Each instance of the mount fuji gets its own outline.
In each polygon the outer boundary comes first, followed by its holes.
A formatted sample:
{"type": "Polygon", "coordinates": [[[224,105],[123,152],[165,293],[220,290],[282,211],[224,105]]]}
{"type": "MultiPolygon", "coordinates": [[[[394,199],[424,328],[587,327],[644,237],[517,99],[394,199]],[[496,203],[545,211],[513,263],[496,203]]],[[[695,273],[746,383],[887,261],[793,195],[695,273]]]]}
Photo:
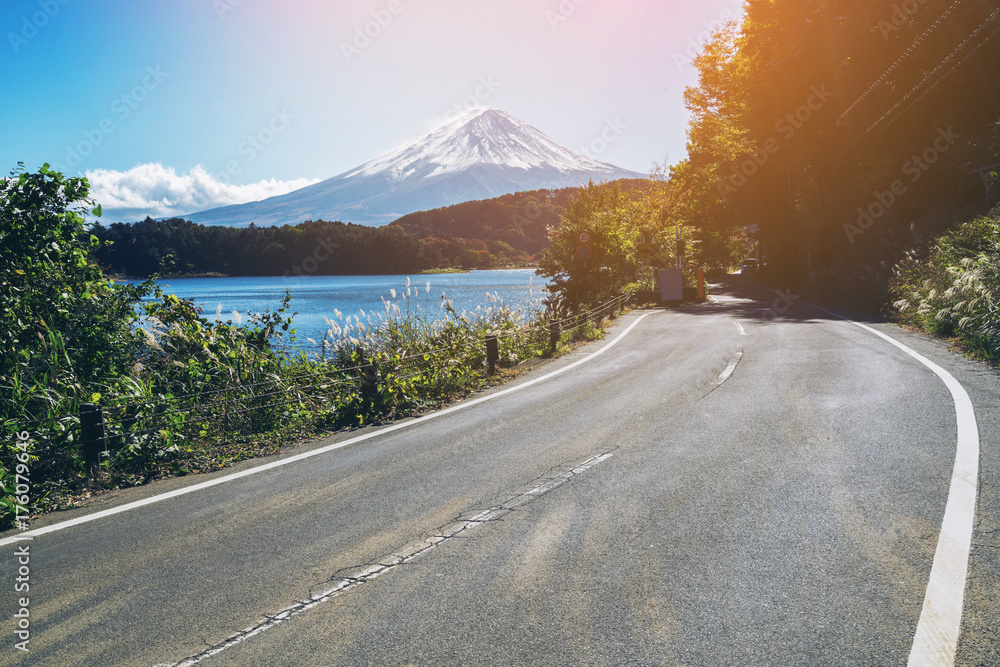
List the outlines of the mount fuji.
{"type": "Polygon", "coordinates": [[[302,223],[307,220],[327,220],[382,225],[410,213],[527,190],[559,188],[584,185],[590,180],[598,182],[645,176],[589,157],[561,146],[533,127],[498,109],[480,108],[461,115],[422,137],[347,172],[286,194],[248,203],[222,207],[180,216],[197,224],[245,226],[252,221],[258,226],[302,223]]]}

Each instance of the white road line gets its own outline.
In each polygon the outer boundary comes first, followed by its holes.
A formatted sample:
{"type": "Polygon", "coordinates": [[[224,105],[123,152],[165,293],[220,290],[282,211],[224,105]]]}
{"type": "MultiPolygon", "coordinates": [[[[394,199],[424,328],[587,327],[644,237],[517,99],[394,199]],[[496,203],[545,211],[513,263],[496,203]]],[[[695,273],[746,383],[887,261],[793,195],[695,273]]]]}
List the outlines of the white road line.
{"type": "Polygon", "coordinates": [[[729,379],[735,370],[743,355],[743,351],[739,351],[734,356],[722,373],[718,377],[715,384],[719,386],[729,379]]]}
{"type": "Polygon", "coordinates": [[[58,531],[212,487],[327,453],[341,448],[407,428],[519,391],[564,373],[599,356],[613,347],[627,335],[646,317],[653,313],[645,313],[637,318],[615,338],[600,349],[585,357],[545,375],[520,384],[413,420],[400,423],[343,441],[236,473],[199,483],[194,485],[51,525],[23,532],[17,535],[0,540],[0,546],[58,531]]]}
{"type": "Polygon", "coordinates": [[[745,336],[746,334],[744,327],[742,326],[740,322],[736,321],[733,322],[736,326],[738,330],[740,336],[745,336]]]}
{"type": "Polygon", "coordinates": [[[937,375],[948,388],[955,404],[957,423],[957,449],[944,516],[922,609],[908,661],[908,667],[939,666],[954,666],[961,623],[965,589],[974,523],[977,494],[980,441],[974,407],[965,389],[949,372],[905,345],[875,329],[819,307],[812,306],[876,335],[910,355],[937,375]]]}

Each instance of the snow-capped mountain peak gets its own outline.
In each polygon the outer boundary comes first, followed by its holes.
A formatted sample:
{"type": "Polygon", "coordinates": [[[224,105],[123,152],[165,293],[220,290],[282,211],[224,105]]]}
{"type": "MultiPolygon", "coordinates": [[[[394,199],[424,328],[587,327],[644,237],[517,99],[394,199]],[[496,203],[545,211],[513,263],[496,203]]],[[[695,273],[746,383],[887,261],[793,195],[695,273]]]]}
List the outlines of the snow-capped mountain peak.
{"type": "Polygon", "coordinates": [[[417,139],[340,175],[286,194],[255,202],[209,210],[184,216],[194,222],[237,225],[296,224],[308,219],[320,219],[383,224],[409,213],[526,190],[559,188],[586,184],[588,180],[603,181],[643,176],[594,159],[561,146],[535,128],[497,108],[476,108],[449,120],[436,129],[417,139]]]}
{"type": "Polygon", "coordinates": [[[371,176],[384,173],[423,178],[451,172],[458,172],[475,165],[488,164],[525,169],[548,166],[563,172],[616,170],[616,168],[560,146],[535,128],[498,109],[492,108],[477,108],[463,114],[424,136],[373,160],[348,173],[348,177],[364,175],[371,176]]]}

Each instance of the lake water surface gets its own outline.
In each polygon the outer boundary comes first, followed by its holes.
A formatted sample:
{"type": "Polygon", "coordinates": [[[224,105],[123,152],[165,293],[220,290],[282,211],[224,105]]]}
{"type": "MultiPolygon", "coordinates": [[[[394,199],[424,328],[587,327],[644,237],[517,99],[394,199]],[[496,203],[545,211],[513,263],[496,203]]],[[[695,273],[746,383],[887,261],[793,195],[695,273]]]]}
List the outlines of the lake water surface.
{"type": "Polygon", "coordinates": [[[407,277],[398,275],[352,276],[183,278],[161,279],[165,292],[190,299],[203,309],[205,317],[215,320],[217,311],[221,308],[221,320],[236,320],[235,310],[245,323],[247,313],[278,309],[286,289],[291,290],[290,312],[297,313],[294,318],[299,344],[307,347],[306,337],[319,341],[329,328],[323,318],[336,320],[335,309],[345,316],[384,312],[383,299],[398,304],[402,312],[419,313],[433,319],[443,318],[442,293],[446,296],[458,312],[487,308],[490,304],[487,294],[499,296],[503,303],[524,311],[540,310],[546,284],[532,269],[475,271],[462,274],[434,274],[410,276],[410,295],[403,299],[407,292],[407,277]]]}

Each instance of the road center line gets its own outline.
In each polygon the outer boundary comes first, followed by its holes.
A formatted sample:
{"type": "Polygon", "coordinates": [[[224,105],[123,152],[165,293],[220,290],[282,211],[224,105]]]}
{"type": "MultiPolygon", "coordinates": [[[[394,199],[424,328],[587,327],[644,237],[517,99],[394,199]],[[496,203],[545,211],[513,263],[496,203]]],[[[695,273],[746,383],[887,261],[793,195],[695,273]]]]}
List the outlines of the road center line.
{"type": "Polygon", "coordinates": [[[889,342],[921,363],[937,375],[949,390],[955,404],[957,423],[957,449],[944,516],[923,605],[908,662],[909,667],[954,666],[961,624],[965,589],[974,523],[977,494],[980,441],[974,407],[964,387],[946,370],[895,339],[873,328],[817,306],[808,305],[861,328],[889,342]]]}
{"type": "Polygon", "coordinates": [[[487,522],[499,519],[525,504],[534,500],[564,484],[574,477],[613,457],[613,450],[589,458],[579,464],[552,471],[530,489],[513,495],[500,503],[485,510],[473,510],[470,518],[462,519],[467,512],[449,523],[430,532],[427,536],[411,542],[387,556],[377,558],[361,567],[352,568],[349,574],[338,574],[318,586],[326,590],[310,595],[308,599],[298,601],[272,615],[266,615],[262,621],[239,632],[193,656],[177,663],[160,663],[155,667],[191,667],[315,607],[364,584],[414,559],[449,539],[487,522]]]}
{"type": "Polygon", "coordinates": [[[199,491],[327,453],[354,444],[418,425],[507,395],[522,390],[571,370],[603,354],[617,344],[626,336],[646,317],[653,313],[645,313],[637,318],[623,331],[603,347],[589,355],[547,374],[515,386],[408,421],[400,423],[313,450],[242,471],[186,487],[40,528],[34,529],[0,540],[0,546],[58,531],[170,499],[199,491]]]}
{"type": "Polygon", "coordinates": [[[731,377],[743,356],[743,351],[736,352],[736,353],[727,366],[718,377],[715,383],[716,388],[721,385],[731,377]]]}

